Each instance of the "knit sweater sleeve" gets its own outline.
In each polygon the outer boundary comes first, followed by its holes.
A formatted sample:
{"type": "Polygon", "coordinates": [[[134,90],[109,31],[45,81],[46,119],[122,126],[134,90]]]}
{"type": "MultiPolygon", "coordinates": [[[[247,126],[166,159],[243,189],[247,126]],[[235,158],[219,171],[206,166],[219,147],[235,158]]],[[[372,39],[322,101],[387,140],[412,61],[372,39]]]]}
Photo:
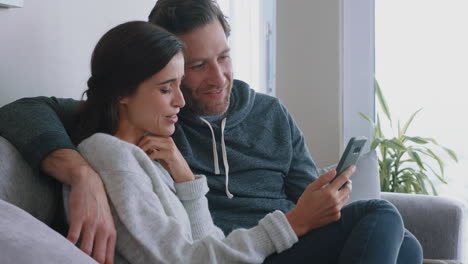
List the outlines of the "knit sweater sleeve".
{"type": "Polygon", "coordinates": [[[208,193],[208,187],[206,177],[202,175],[197,175],[195,180],[179,183],[175,183],[174,188],[175,186],[177,197],[179,198],[187,213],[190,221],[191,230],[193,239],[196,240],[200,239],[208,235],[222,239],[225,236],[222,230],[215,226],[208,208],[208,201],[205,195],[208,193]]]}
{"type": "Polygon", "coordinates": [[[18,150],[29,164],[35,171],[39,171],[40,163],[45,156],[54,151],[60,149],[74,149],[75,147],[68,134],[66,128],[70,130],[76,115],[76,111],[79,101],[71,99],[60,99],[53,97],[36,97],[32,98],[23,98],[0,108],[0,135],[9,140],[18,150]]]}
{"type": "Polygon", "coordinates": [[[283,213],[276,211],[266,216],[260,221],[258,225],[250,229],[239,229],[234,231],[226,237],[214,226],[212,221],[202,222],[209,215],[206,200],[200,199],[207,188],[203,178],[198,179],[191,183],[176,186],[177,197],[164,186],[152,182],[148,173],[153,165],[151,161],[144,152],[139,149],[129,147],[116,141],[109,142],[106,138],[93,136],[94,140],[87,140],[80,145],[79,149],[101,176],[105,185],[113,212],[117,233],[117,249],[130,263],[260,263],[269,255],[275,252],[280,252],[290,247],[297,241],[297,237],[287,221],[283,213]],[[192,239],[191,232],[187,232],[187,226],[193,226],[185,222],[196,218],[188,216],[183,209],[185,216],[177,213],[177,203],[180,208],[184,208],[180,203],[180,199],[193,202],[193,206],[185,204],[185,208],[193,216],[197,211],[206,214],[198,218],[200,226],[199,239],[192,239]]]}

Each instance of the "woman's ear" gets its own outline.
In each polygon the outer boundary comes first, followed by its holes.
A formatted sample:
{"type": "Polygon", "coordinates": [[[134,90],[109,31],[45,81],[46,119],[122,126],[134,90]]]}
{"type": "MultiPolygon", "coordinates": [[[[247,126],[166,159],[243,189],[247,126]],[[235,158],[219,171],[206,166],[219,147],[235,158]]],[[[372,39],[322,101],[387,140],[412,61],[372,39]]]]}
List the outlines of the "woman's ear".
{"type": "Polygon", "coordinates": [[[128,104],[128,96],[122,97],[124,96],[119,96],[118,98],[119,104],[123,104],[124,105],[128,104]]]}

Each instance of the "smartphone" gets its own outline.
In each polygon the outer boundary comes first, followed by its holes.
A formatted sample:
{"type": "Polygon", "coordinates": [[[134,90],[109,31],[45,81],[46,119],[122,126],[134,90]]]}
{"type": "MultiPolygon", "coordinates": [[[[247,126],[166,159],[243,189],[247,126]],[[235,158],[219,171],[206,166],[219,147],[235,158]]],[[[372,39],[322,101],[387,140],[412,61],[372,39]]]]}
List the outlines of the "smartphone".
{"type": "MultiPolygon", "coordinates": [[[[363,137],[352,137],[349,141],[344,151],[336,168],[336,176],[330,182],[330,183],[334,181],[340,174],[350,166],[352,165],[356,165],[357,162],[367,141],[367,138],[363,137]]],[[[343,188],[344,185],[339,188],[343,188]]]]}

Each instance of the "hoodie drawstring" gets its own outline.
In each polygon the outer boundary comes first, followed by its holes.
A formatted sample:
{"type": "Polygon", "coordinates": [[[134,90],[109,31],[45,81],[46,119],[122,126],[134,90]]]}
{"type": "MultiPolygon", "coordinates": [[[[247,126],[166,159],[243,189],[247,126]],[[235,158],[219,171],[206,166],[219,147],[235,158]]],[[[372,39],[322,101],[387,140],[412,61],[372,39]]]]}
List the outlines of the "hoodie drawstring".
{"type": "Polygon", "coordinates": [[[219,175],[220,174],[218,160],[217,149],[215,137],[213,128],[212,127],[208,121],[200,117],[201,120],[208,125],[212,134],[212,147],[214,159],[214,163],[215,175],[219,175]]]}
{"type": "Polygon", "coordinates": [[[227,153],[224,138],[224,133],[226,121],[226,117],[222,120],[221,127],[221,140],[222,154],[226,177],[225,182],[226,194],[230,199],[233,198],[233,194],[231,193],[230,192],[228,188],[229,178],[229,166],[227,158],[227,153]]]}
{"type": "MultiPolygon", "coordinates": [[[[221,128],[221,142],[222,154],[223,162],[225,170],[225,191],[228,198],[234,198],[233,194],[229,191],[228,185],[229,181],[229,166],[227,158],[227,153],[225,144],[224,139],[224,132],[226,121],[226,117],[222,119],[221,128]]],[[[214,162],[215,175],[219,175],[220,173],[219,168],[219,164],[217,151],[215,135],[214,136],[214,131],[210,123],[206,120],[200,117],[200,118],[204,123],[208,125],[212,134],[212,143],[214,162]]]]}

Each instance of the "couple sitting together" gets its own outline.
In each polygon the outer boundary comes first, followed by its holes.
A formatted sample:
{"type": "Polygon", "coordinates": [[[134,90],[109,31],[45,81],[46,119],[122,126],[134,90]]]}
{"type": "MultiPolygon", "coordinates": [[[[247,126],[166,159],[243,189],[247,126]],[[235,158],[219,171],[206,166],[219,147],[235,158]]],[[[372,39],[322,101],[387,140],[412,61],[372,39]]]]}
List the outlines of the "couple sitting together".
{"type": "Polygon", "coordinates": [[[330,184],[336,173],[334,169],[320,176],[309,152],[302,133],[285,107],[276,98],[255,92],[246,83],[233,79],[230,51],[227,41],[230,26],[214,0],[158,0],[150,15],[149,22],[135,21],[122,24],[108,31],[99,41],[92,54],[91,71],[85,101],[41,97],[22,99],[3,108],[2,116],[8,116],[2,134],[15,144],[33,168],[39,169],[64,183],[63,193],[70,226],[68,238],[100,263],[387,263],[416,264],[422,262],[422,249],[416,238],[405,229],[399,212],[389,202],[382,200],[359,201],[348,204],[352,186],[350,178],[356,167],[349,167],[330,184]],[[19,128],[24,130],[20,137],[14,135],[19,128]]]}

